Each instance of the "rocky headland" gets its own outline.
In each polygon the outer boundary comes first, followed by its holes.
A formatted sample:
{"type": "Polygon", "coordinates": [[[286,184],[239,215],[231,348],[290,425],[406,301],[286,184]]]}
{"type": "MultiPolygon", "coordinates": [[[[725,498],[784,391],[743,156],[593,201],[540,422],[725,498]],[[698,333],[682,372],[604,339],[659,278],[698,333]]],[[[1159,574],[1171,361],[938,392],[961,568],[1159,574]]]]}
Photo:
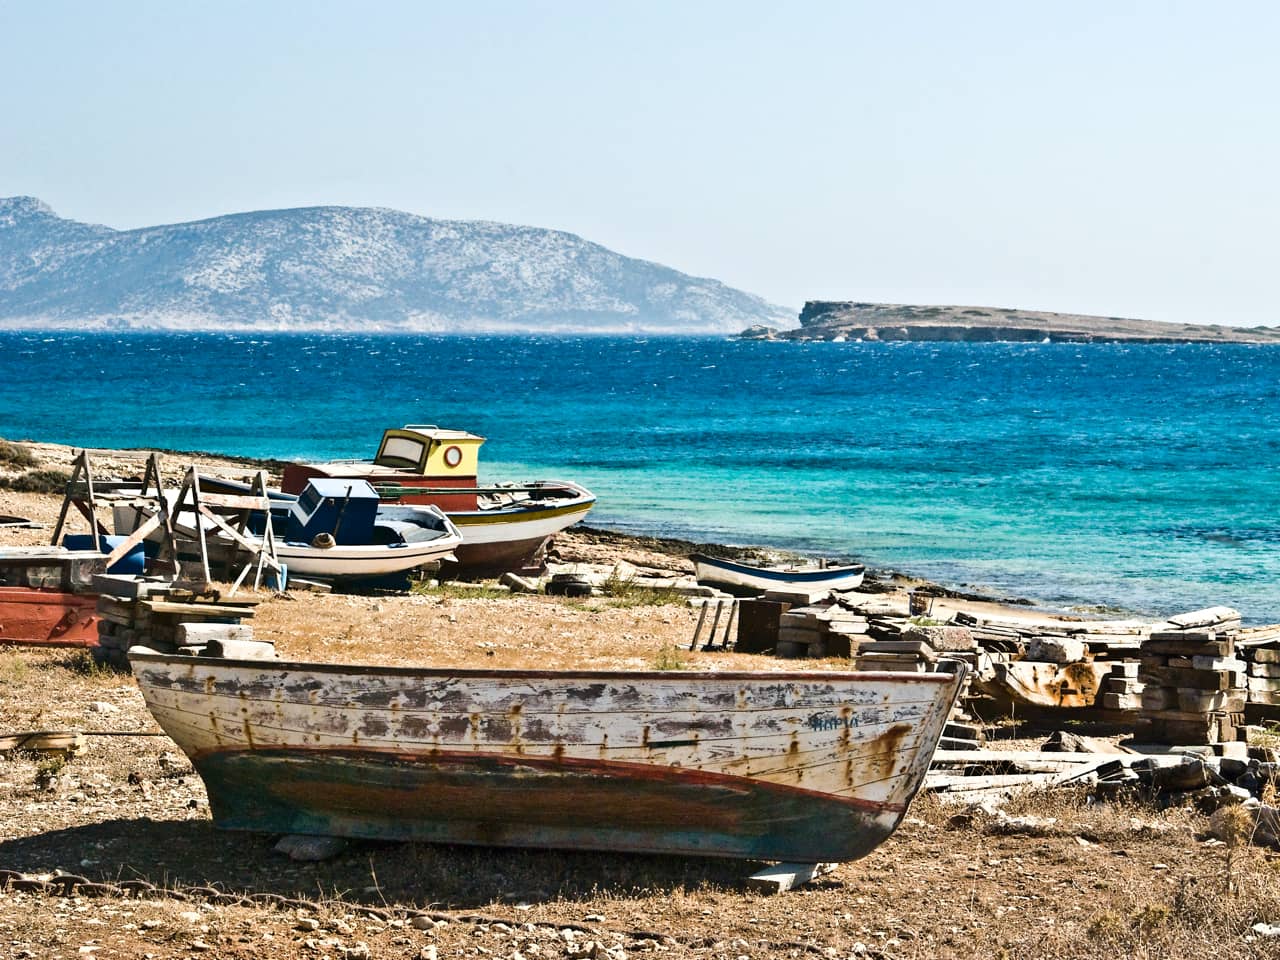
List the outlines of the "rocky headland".
{"type": "Polygon", "coordinates": [[[1262,326],[1245,328],[1218,325],[1187,324],[1004,308],[960,306],[928,306],[840,301],[807,301],[799,316],[800,327],[783,331],[757,324],[739,334],[745,339],[851,341],[1038,342],[1229,343],[1280,343],[1280,328],[1262,326]]]}

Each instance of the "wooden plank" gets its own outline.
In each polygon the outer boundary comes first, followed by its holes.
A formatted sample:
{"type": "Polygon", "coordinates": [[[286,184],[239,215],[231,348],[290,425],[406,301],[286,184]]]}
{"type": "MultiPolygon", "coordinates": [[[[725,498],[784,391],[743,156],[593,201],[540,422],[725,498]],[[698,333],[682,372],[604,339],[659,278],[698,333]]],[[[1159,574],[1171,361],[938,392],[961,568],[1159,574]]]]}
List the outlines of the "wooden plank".
{"type": "Polygon", "coordinates": [[[1240,620],[1241,614],[1235,609],[1223,606],[1216,606],[1168,617],[1168,622],[1180,627],[1190,629],[1200,627],[1214,626],[1221,623],[1240,620]]]}
{"type": "Polygon", "coordinates": [[[23,750],[37,752],[59,752],[73,754],[82,750],[85,744],[85,735],[76,731],[34,731],[30,732],[0,734],[0,752],[23,750]]]}
{"type": "Polygon", "coordinates": [[[1114,759],[1136,759],[1136,755],[1131,753],[1102,754],[1098,753],[1039,751],[1028,751],[980,749],[976,750],[939,750],[934,753],[933,766],[950,763],[961,764],[970,764],[1002,761],[1011,763],[1050,762],[1071,765],[1085,764],[1114,759]]]}
{"type": "Polygon", "coordinates": [[[253,609],[242,606],[214,604],[177,603],[168,601],[144,600],[138,604],[155,614],[166,614],[189,615],[196,617],[250,617],[253,613],[253,609]]]}
{"type": "Polygon", "coordinates": [[[750,876],[745,883],[747,889],[760,893],[771,895],[786,892],[835,870],[838,864],[832,863],[780,863],[761,870],[750,876]]]}
{"type": "Polygon", "coordinates": [[[691,652],[696,650],[706,617],[708,603],[704,603],[700,605],[700,611],[689,649],[691,652]]]}
{"type": "Polygon", "coordinates": [[[1034,787],[1057,785],[1059,775],[1055,773],[1040,773],[967,776],[931,772],[925,778],[924,789],[935,792],[963,792],[996,788],[1006,789],[1011,788],[1034,787]]]}
{"type": "Polygon", "coordinates": [[[160,521],[157,516],[153,516],[138,527],[120,544],[113,549],[108,556],[105,568],[109,569],[143,541],[148,534],[160,527],[160,521]]]}
{"type": "Polygon", "coordinates": [[[220,494],[201,491],[200,500],[206,506],[245,510],[265,511],[270,509],[270,503],[269,499],[259,496],[220,494]]]}
{"type": "Polygon", "coordinates": [[[723,600],[717,600],[715,606],[715,611],[713,620],[709,632],[708,640],[703,647],[704,650],[712,648],[714,646],[718,627],[722,613],[723,607],[723,600]]]}

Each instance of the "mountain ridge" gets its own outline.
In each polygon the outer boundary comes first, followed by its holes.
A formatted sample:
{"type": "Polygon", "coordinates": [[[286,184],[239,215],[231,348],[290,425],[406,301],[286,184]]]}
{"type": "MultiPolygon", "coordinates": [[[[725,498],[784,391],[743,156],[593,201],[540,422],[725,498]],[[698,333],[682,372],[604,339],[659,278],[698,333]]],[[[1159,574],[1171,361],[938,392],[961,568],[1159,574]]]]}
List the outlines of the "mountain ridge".
{"type": "Polygon", "coordinates": [[[733,333],[752,323],[793,321],[794,313],[710,278],[691,277],[664,265],[625,256],[570,232],[484,220],[444,220],[381,207],[316,206],[240,212],[185,222],[120,230],[62,218],[36,197],[0,198],[0,327],[45,329],[172,330],[291,330],[317,332],[733,333]]]}

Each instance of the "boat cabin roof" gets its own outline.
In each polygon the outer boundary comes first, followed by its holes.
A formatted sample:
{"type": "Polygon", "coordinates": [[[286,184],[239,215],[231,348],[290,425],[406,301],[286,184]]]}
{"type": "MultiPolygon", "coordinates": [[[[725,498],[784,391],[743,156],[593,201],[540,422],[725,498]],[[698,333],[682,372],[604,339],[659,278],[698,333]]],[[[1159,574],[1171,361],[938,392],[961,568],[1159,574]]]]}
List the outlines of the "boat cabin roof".
{"type": "Polygon", "coordinates": [[[385,430],[373,463],[378,466],[402,469],[425,469],[433,449],[444,444],[468,444],[478,448],[485,438],[464,431],[444,429],[434,425],[420,425],[410,424],[403,427],[385,430]]]}
{"type": "Polygon", "coordinates": [[[309,485],[319,497],[324,498],[349,499],[353,501],[360,500],[379,500],[379,494],[367,481],[358,479],[314,477],[309,480],[309,485]]]}

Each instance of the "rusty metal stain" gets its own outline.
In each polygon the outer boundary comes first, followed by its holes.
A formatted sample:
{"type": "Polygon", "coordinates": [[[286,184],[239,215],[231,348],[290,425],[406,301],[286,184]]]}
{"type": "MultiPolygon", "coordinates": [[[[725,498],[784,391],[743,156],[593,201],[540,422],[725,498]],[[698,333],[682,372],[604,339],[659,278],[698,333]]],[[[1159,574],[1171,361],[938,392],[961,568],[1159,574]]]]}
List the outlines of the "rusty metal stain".
{"type": "Polygon", "coordinates": [[[997,665],[996,676],[999,691],[1015,701],[1032,706],[1066,708],[1088,708],[1096,705],[1103,680],[1113,666],[1105,661],[1084,661],[1060,665],[1035,661],[1016,661],[997,665]]]}

